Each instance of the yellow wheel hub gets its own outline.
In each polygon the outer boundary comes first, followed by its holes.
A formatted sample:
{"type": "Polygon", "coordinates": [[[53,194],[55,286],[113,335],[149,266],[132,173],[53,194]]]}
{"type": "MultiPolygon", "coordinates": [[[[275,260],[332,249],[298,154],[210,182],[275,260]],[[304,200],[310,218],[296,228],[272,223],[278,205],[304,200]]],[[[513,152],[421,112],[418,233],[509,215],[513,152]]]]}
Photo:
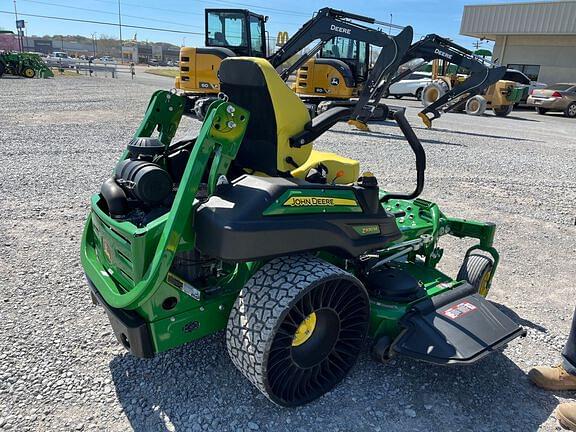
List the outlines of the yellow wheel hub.
{"type": "Polygon", "coordinates": [[[437,89],[435,88],[433,88],[428,91],[428,95],[427,99],[432,102],[435,102],[439,97],[439,93],[437,89]]]}
{"type": "Polygon", "coordinates": [[[30,78],[30,77],[34,76],[34,70],[29,68],[26,68],[24,72],[25,76],[30,78]]]}
{"type": "Polygon", "coordinates": [[[315,312],[313,312],[305,318],[299,326],[296,331],[292,342],[292,346],[299,346],[305,343],[312,335],[316,326],[316,316],[315,312]]]}
{"type": "Polygon", "coordinates": [[[489,286],[488,288],[488,283],[490,279],[491,273],[492,272],[488,271],[482,277],[479,286],[479,294],[484,297],[488,296],[489,286]]]}

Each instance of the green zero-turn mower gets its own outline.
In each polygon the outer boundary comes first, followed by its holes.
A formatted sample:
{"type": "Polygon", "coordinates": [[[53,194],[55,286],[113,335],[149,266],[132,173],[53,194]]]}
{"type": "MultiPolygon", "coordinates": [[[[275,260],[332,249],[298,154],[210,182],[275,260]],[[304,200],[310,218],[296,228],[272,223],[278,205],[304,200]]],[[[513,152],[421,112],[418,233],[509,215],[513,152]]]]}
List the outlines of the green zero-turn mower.
{"type": "Polygon", "coordinates": [[[225,329],[228,350],[233,363],[269,400],[286,407],[311,402],[336,386],[351,369],[369,335],[374,356],[380,361],[398,354],[437,364],[469,364],[525,332],[486,299],[499,256],[493,246],[494,224],[446,217],[433,202],[418,198],[424,184],[425,152],[402,112],[391,113],[416,155],[417,187],[411,194],[391,193],[378,187],[377,179],[370,173],[359,174],[359,162],[313,149],[312,141],[349,113],[348,108],[336,107],[310,120],[307,109],[266,60],[234,56],[223,61],[220,70],[222,97],[212,104],[197,137],[172,142],[186,103],[180,95],[158,90],[151,99],[144,120],[114,170],[114,174],[91,199],[91,210],[82,239],[82,262],[94,300],[105,308],[118,340],[137,357],[149,357],[225,329]],[[437,243],[441,235],[478,239],[467,252],[457,278],[448,276],[435,268],[444,253],[437,243]]]}

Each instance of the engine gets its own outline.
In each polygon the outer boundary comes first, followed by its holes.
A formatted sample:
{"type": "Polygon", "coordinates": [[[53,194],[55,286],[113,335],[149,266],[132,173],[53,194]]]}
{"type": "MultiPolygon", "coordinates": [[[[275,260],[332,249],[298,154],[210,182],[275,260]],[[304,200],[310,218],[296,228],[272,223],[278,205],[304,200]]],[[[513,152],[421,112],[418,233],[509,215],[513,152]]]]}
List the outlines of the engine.
{"type": "Polygon", "coordinates": [[[150,221],[168,212],[174,197],[177,184],[181,176],[189,155],[189,150],[183,149],[173,152],[167,152],[165,146],[156,138],[141,137],[133,139],[128,146],[129,157],[116,165],[114,175],[102,184],[100,193],[106,204],[108,212],[112,218],[119,220],[127,220],[140,227],[145,225],[150,221]]]}

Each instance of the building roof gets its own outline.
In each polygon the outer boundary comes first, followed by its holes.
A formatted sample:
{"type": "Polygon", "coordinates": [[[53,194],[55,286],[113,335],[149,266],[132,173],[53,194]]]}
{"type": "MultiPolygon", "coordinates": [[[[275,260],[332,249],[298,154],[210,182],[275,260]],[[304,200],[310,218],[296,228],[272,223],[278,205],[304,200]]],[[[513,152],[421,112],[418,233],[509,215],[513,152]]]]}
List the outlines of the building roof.
{"type": "Polygon", "coordinates": [[[515,3],[506,3],[483,5],[471,5],[465,6],[461,24],[460,34],[480,38],[492,39],[497,35],[576,35],[576,1],[572,0],[564,1],[550,1],[515,3]]]}

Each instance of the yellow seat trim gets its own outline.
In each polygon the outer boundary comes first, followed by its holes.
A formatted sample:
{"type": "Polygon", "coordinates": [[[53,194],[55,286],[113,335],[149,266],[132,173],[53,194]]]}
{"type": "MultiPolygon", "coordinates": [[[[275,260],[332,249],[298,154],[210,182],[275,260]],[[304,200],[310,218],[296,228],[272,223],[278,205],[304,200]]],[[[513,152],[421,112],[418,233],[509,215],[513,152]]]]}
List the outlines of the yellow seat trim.
{"type": "Polygon", "coordinates": [[[312,150],[312,142],[299,148],[291,147],[289,141],[290,137],[294,136],[303,131],[306,124],[310,122],[310,118],[309,111],[301,100],[282,79],[277,72],[267,60],[262,58],[256,58],[238,57],[234,60],[244,60],[248,59],[257,64],[264,75],[268,90],[274,109],[276,123],[277,137],[277,169],[281,172],[288,172],[294,168],[293,164],[287,162],[287,158],[291,158],[297,165],[304,163],[309,157],[312,150]]]}
{"type": "Polygon", "coordinates": [[[296,178],[304,179],[310,169],[315,168],[321,163],[328,169],[327,179],[329,183],[335,182],[337,184],[347,184],[355,182],[359,178],[360,166],[358,161],[351,159],[332,153],[312,150],[309,158],[298,168],[291,171],[291,175],[296,178]],[[336,178],[338,173],[343,174],[336,178]]]}

